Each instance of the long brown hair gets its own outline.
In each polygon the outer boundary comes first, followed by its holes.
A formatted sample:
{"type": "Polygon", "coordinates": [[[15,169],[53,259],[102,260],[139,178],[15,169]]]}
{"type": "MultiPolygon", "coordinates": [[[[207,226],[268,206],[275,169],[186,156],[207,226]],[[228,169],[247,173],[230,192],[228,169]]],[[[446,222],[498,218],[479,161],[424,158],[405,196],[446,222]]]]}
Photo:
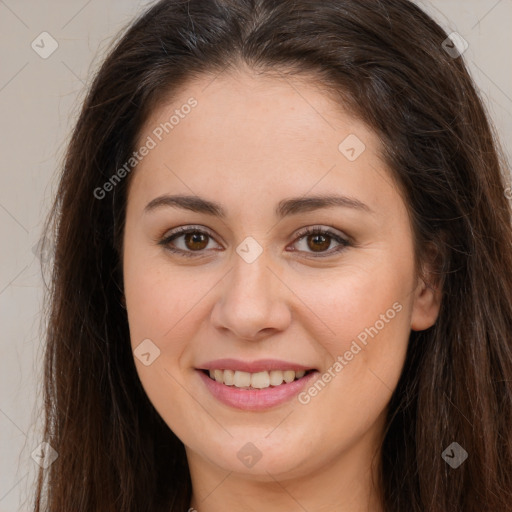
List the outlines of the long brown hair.
{"type": "Polygon", "coordinates": [[[115,44],[93,80],[68,147],[58,192],[47,229],[48,237],[55,236],[45,363],[45,440],[58,452],[58,458],[39,474],[35,511],[185,511],[189,505],[191,485],[184,447],[154,409],[138,379],[131,350],[126,312],[122,303],[121,253],[128,175],[100,198],[96,193],[132,155],[138,133],[151,110],[190,79],[209,72],[214,76],[242,63],[262,72],[309,77],[324,85],[351,113],[366,122],[381,138],[385,160],[400,186],[411,215],[417,261],[421,263],[431,245],[438,249],[443,292],[440,316],[432,328],[411,334],[403,373],[392,398],[382,451],[382,476],[386,512],[512,511],[512,243],[511,208],[507,200],[497,144],[485,112],[462,58],[446,51],[446,32],[409,0],[188,0],[161,0],[136,19],[115,44]],[[455,441],[468,453],[468,459],[455,470],[443,460],[442,452],[455,441]]]}

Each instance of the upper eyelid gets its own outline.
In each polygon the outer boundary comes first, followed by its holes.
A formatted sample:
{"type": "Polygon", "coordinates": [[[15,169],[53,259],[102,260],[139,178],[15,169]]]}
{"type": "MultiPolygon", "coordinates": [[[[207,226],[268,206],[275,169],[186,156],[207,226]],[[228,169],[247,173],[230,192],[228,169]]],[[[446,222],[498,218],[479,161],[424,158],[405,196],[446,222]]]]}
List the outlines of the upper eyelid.
{"type": "Polygon", "coordinates": [[[180,226],[171,230],[166,231],[160,239],[163,241],[173,237],[178,237],[187,234],[191,232],[201,232],[208,235],[211,238],[217,241],[217,236],[209,229],[203,226],[195,225],[188,226],[180,226]]]}
{"type": "Polygon", "coordinates": [[[311,233],[310,232],[318,231],[322,233],[331,233],[336,236],[338,236],[348,242],[350,241],[350,237],[346,234],[338,229],[327,226],[321,225],[312,225],[299,229],[294,236],[299,238],[311,233]]]}

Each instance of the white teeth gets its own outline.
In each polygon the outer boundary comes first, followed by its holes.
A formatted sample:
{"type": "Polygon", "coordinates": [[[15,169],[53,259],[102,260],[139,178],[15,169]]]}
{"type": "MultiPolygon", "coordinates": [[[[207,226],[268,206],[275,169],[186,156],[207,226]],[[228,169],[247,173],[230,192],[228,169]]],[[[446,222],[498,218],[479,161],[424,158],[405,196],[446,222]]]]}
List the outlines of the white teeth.
{"type": "Polygon", "coordinates": [[[274,371],[270,371],[270,384],[273,386],[277,386],[283,383],[283,372],[278,370],[272,370],[274,371]]]}
{"type": "Polygon", "coordinates": [[[289,370],[283,372],[284,379],[286,383],[288,383],[293,382],[293,381],[295,378],[295,371],[289,370]]]}
{"type": "Polygon", "coordinates": [[[235,372],[231,370],[224,370],[223,380],[224,384],[229,385],[234,385],[234,378],[235,372]]]}
{"type": "Polygon", "coordinates": [[[245,387],[249,387],[251,382],[251,374],[247,372],[239,371],[235,371],[234,376],[234,386],[240,388],[245,387]]]}
{"type": "Polygon", "coordinates": [[[307,373],[303,370],[296,371],[290,370],[280,371],[282,370],[275,370],[252,373],[242,371],[224,370],[216,369],[214,370],[209,370],[210,377],[220,383],[230,386],[234,386],[238,388],[245,388],[264,389],[273,386],[278,386],[283,383],[289,383],[301,378],[307,373]]]}
{"type": "Polygon", "coordinates": [[[254,373],[251,376],[251,387],[259,389],[266,388],[270,386],[270,379],[269,374],[266,370],[262,372],[254,373]]]}

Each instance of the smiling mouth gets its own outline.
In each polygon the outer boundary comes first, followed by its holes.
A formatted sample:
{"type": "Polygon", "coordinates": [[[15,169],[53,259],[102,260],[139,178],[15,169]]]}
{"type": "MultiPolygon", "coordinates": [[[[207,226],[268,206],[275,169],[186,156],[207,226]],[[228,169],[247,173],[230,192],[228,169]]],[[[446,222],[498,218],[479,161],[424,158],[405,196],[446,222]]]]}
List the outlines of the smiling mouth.
{"type": "Polygon", "coordinates": [[[314,369],[308,370],[275,370],[252,373],[241,371],[216,369],[214,370],[200,370],[211,379],[221,384],[239,389],[254,390],[258,390],[277,387],[302,379],[307,375],[315,371],[314,369]]]}

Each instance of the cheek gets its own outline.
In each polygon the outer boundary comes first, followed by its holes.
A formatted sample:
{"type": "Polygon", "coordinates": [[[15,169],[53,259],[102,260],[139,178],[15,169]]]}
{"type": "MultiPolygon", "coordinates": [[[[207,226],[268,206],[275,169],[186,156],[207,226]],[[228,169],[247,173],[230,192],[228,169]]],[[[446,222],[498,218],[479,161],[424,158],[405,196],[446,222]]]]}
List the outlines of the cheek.
{"type": "Polygon", "coordinates": [[[160,415],[180,438],[187,438],[187,433],[190,426],[187,419],[193,411],[193,417],[201,418],[201,409],[194,410],[195,403],[184,386],[180,365],[186,359],[183,355],[189,347],[193,330],[197,327],[197,315],[201,313],[201,298],[205,292],[200,286],[197,276],[193,278],[193,272],[173,272],[170,266],[158,262],[152,263],[151,258],[137,258],[133,253],[125,259],[125,290],[130,336],[137,372],[142,385],[151,402],[160,415]],[[145,364],[144,358],[140,359],[137,354],[150,352],[149,364],[145,364]],[[139,350],[139,346],[144,346],[144,350],[139,350]]]}
{"type": "Polygon", "coordinates": [[[412,263],[398,262],[390,258],[387,262],[382,259],[374,266],[345,268],[337,277],[314,284],[308,280],[297,281],[296,292],[301,297],[307,297],[306,303],[311,305],[314,315],[309,314],[310,322],[308,328],[317,343],[321,344],[328,356],[325,360],[327,371],[323,373],[325,386],[320,382],[315,389],[306,390],[302,403],[309,403],[315,401],[320,410],[330,410],[340,423],[348,421],[340,411],[352,411],[361,423],[365,417],[368,421],[384,407],[397,383],[403,367],[410,333],[412,270],[412,263]]]}
{"type": "Polygon", "coordinates": [[[372,338],[379,336],[381,340],[398,341],[397,337],[399,333],[408,334],[409,323],[408,312],[412,298],[412,268],[410,263],[398,264],[392,260],[377,259],[370,265],[346,266],[337,273],[331,271],[329,277],[318,279],[303,277],[294,281],[294,290],[310,309],[309,315],[302,315],[303,319],[309,317],[311,321],[309,327],[311,331],[317,333],[316,340],[324,346],[333,358],[349,349],[352,341],[358,340],[362,346],[372,338]],[[321,328],[323,335],[319,336],[321,328]]]}
{"type": "Polygon", "coordinates": [[[165,349],[179,350],[180,346],[178,334],[196,313],[194,305],[198,305],[205,290],[213,286],[214,280],[210,285],[205,274],[205,279],[199,279],[197,271],[192,268],[186,269],[174,269],[163,261],[161,257],[156,258],[146,257],[136,254],[127,254],[124,268],[125,276],[124,285],[132,345],[136,345],[141,339],[150,338],[163,348],[169,338],[174,342],[165,349]]]}

